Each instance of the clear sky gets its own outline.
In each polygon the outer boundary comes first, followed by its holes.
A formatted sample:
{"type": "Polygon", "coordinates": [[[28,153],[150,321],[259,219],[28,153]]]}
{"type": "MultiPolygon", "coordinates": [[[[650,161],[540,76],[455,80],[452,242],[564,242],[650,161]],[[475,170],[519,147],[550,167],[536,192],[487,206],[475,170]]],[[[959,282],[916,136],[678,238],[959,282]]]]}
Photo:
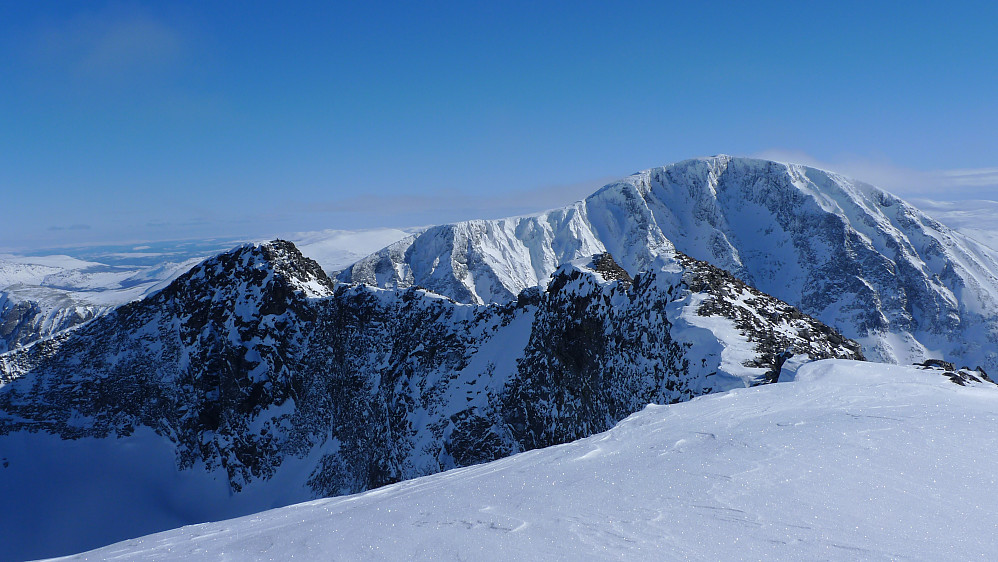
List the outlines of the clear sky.
{"type": "Polygon", "coordinates": [[[569,203],[617,176],[691,157],[711,154],[760,155],[824,165],[914,197],[998,199],[998,3],[839,2],[644,2],[61,2],[0,0],[0,248],[17,249],[89,242],[120,242],[212,236],[262,237],[288,231],[416,225],[527,212],[569,203]]]}

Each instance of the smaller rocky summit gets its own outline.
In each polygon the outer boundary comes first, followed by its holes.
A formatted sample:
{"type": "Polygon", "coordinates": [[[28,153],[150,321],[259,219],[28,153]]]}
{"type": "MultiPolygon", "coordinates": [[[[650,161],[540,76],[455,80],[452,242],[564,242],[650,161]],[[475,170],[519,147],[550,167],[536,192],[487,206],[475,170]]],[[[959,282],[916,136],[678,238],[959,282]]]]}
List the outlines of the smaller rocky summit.
{"type": "Polygon", "coordinates": [[[632,278],[607,251],[560,267],[545,289],[526,289],[516,301],[502,305],[465,305],[418,288],[386,290],[363,286],[336,285],[290,242],[276,240],[266,244],[244,246],[203,262],[159,292],[50,340],[0,356],[0,435],[22,431],[55,433],[65,439],[128,437],[139,427],[149,427],[175,443],[178,466],[225,470],[233,492],[274,476],[287,458],[319,458],[306,483],[316,495],[351,493],[392,482],[584,437],[607,428],[650,403],[671,403],[730,388],[775,382],[787,362],[831,358],[863,359],[859,345],[785,303],[753,289],[722,270],[682,254],[632,278]]]}

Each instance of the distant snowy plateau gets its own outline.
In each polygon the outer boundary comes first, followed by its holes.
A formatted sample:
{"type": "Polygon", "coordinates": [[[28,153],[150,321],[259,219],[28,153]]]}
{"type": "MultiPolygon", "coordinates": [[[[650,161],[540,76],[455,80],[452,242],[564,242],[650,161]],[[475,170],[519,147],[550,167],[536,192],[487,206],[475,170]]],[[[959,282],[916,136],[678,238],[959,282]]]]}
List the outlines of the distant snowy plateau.
{"type": "Polygon", "coordinates": [[[685,161],[631,175],[570,206],[529,216],[465,222],[416,230],[324,231],[235,246],[233,239],[66,250],[63,255],[0,255],[0,554],[0,561],[64,555],[179,526],[237,517],[118,543],[82,556],[86,559],[330,559],[760,559],[986,559],[998,549],[998,488],[994,474],[998,422],[998,315],[998,227],[993,216],[933,201],[921,202],[952,229],[895,196],[837,174],[792,164],[720,156],[685,161]]]}

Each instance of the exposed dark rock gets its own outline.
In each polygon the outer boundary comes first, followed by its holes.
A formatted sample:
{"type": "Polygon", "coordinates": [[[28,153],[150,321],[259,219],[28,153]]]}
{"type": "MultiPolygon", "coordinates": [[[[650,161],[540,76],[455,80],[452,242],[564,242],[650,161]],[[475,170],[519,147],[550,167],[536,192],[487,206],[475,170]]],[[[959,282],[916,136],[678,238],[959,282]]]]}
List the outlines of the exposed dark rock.
{"type": "Polygon", "coordinates": [[[933,359],[931,358],[926,360],[919,364],[921,366],[927,368],[937,368],[942,369],[946,371],[954,371],[957,369],[953,363],[941,360],[942,359],[933,359]]]}
{"type": "Polygon", "coordinates": [[[591,266],[592,269],[603,276],[608,281],[619,281],[626,285],[630,285],[633,280],[626,270],[617,264],[610,252],[606,252],[594,256],[591,266]]]}
{"type": "Polygon", "coordinates": [[[953,363],[948,362],[938,359],[929,359],[919,364],[923,369],[935,371],[946,377],[952,382],[961,386],[965,386],[972,383],[990,383],[995,384],[981,367],[974,369],[964,367],[957,369],[953,363]]]}
{"type": "Polygon", "coordinates": [[[812,357],[834,357],[864,359],[860,344],[845,337],[832,328],[802,313],[794,307],[773,298],[749,286],[725,271],[678,252],[675,258],[687,269],[683,279],[692,291],[705,293],[710,296],[699,306],[698,313],[705,316],[721,316],[732,319],[737,327],[755,343],[760,356],[746,364],[750,366],[769,369],[759,383],[769,383],[778,381],[783,364],[795,354],[805,353],[812,357]],[[781,323],[792,326],[792,330],[774,330],[781,323]],[[837,349],[847,349],[847,354],[835,355],[837,349]],[[737,306],[740,301],[749,306],[737,306]]]}

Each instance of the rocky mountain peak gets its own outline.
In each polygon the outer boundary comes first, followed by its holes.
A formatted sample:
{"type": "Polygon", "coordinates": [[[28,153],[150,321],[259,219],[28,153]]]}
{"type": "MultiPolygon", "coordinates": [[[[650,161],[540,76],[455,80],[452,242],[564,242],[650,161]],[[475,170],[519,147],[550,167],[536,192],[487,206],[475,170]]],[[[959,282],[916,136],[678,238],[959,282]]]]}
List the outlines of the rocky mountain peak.
{"type": "Polygon", "coordinates": [[[290,290],[297,291],[306,297],[313,298],[328,296],[334,291],[334,285],[318,263],[304,256],[293,243],[279,239],[259,244],[246,244],[206,260],[175,280],[165,291],[178,292],[185,285],[239,281],[258,288],[274,281],[275,277],[290,290]]]}
{"type": "MultiPolygon", "coordinates": [[[[136,440],[145,439],[172,456],[165,472],[150,476],[149,481],[177,483],[177,474],[221,483],[221,494],[195,500],[233,515],[250,500],[269,506],[327,495],[345,494],[583,437],[606,429],[649,404],[679,402],[708,393],[774,381],[783,370],[823,357],[862,358],[857,345],[782,302],[752,290],[707,263],[673,260],[632,279],[607,252],[561,266],[545,288],[529,287],[506,305],[460,303],[419,288],[383,289],[362,285],[332,287],[320,269],[285,241],[239,247],[206,261],[149,298],[129,304],[57,337],[0,356],[0,449],[20,440],[70,447],[70,440],[88,439],[115,455],[126,455],[136,440]]],[[[168,497],[184,492],[166,484],[156,492],[168,497]]],[[[55,484],[72,488],[72,475],[55,484]]],[[[33,519],[28,528],[47,524],[33,519]]]]}

